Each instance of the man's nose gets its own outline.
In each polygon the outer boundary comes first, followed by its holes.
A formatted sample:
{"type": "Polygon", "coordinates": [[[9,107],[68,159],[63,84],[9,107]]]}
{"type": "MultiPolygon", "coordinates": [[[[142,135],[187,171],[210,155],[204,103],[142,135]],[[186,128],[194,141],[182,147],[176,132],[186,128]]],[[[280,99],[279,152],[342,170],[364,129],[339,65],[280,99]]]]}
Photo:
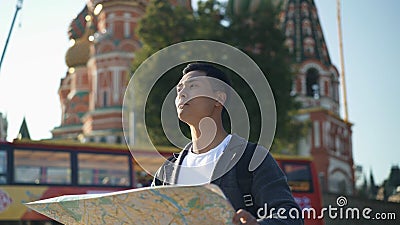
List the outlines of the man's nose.
{"type": "Polygon", "coordinates": [[[181,99],[187,98],[187,93],[183,90],[178,93],[178,98],[181,99]]]}

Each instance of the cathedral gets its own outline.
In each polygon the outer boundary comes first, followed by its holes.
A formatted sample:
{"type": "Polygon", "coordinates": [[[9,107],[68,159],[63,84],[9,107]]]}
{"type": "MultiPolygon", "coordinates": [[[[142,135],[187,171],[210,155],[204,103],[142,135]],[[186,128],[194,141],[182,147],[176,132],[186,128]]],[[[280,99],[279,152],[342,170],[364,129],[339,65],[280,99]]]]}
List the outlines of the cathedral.
{"type": "MultiPolygon", "coordinates": [[[[61,80],[58,92],[62,108],[61,125],[52,130],[53,139],[70,139],[88,142],[123,143],[124,138],[122,124],[122,104],[125,90],[129,80],[131,68],[134,58],[134,52],[142,46],[135,35],[135,29],[139,20],[144,13],[148,0],[89,0],[83,9],[71,23],[68,32],[71,45],[66,54],[65,59],[68,69],[65,76],[61,80]]],[[[182,4],[191,8],[191,1],[171,1],[172,4],[182,4]]]]}
{"type": "MultiPolygon", "coordinates": [[[[147,0],[89,0],[84,8],[70,24],[68,33],[71,45],[66,54],[65,60],[68,67],[65,77],[60,80],[59,94],[62,110],[61,125],[52,129],[53,139],[73,139],[85,142],[123,143],[124,139],[122,124],[122,104],[124,92],[130,76],[130,69],[135,56],[135,51],[141,47],[134,31],[138,21],[145,12],[147,0]]],[[[310,122],[311,126],[308,135],[300,140],[298,152],[303,156],[313,156],[323,190],[334,193],[353,194],[354,190],[354,176],[352,146],[352,124],[340,116],[340,108],[339,92],[340,84],[340,75],[336,67],[332,64],[322,30],[316,6],[313,0],[281,0],[282,10],[280,17],[281,27],[286,39],[285,44],[293,56],[293,66],[295,73],[293,80],[292,95],[301,103],[302,107],[297,116],[297,120],[310,122]]],[[[245,6],[254,9],[262,9],[259,5],[264,1],[229,0],[236,11],[245,6]]],[[[191,0],[182,1],[176,0],[171,4],[179,4],[191,7],[191,0]]]]}

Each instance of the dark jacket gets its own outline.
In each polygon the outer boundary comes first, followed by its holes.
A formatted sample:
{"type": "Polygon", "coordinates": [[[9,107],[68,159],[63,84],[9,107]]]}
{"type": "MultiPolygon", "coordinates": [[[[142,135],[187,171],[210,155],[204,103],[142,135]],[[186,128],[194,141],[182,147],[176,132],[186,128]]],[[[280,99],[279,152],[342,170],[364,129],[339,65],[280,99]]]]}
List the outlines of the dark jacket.
{"type": "MultiPolygon", "coordinates": [[[[296,208],[301,216],[301,211],[295,201],[287,183],[286,177],[270,153],[263,146],[257,146],[254,159],[257,166],[253,172],[253,178],[251,190],[252,197],[257,209],[262,208],[260,214],[263,218],[258,219],[260,224],[303,224],[303,219],[291,219],[288,213],[291,208],[296,208]],[[288,219],[275,218],[280,215],[286,216],[288,219]],[[272,208],[274,208],[273,215],[268,215],[272,208]],[[277,215],[278,209],[285,212],[277,215]],[[266,213],[264,209],[268,209],[266,213]]],[[[238,185],[236,171],[236,164],[242,155],[247,143],[245,139],[233,134],[231,139],[228,145],[219,159],[213,172],[211,182],[219,186],[236,210],[245,208],[243,197],[238,185]]],[[[152,186],[176,184],[179,172],[179,167],[187,153],[191,148],[191,144],[188,144],[179,155],[176,155],[177,159],[174,163],[167,161],[157,172],[153,181],[152,186]]],[[[257,215],[253,215],[257,218],[260,218],[257,215]]],[[[254,163],[253,160],[250,164],[254,163]]],[[[291,213],[294,215],[297,213],[291,213]]]]}

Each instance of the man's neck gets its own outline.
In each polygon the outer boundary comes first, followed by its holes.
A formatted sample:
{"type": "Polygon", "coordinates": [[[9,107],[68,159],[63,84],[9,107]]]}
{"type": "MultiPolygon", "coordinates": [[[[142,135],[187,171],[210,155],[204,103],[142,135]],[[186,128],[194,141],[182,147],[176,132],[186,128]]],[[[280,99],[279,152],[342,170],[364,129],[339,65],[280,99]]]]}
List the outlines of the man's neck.
{"type": "Polygon", "coordinates": [[[228,134],[224,129],[221,123],[215,123],[210,119],[201,121],[197,127],[193,126],[190,126],[191,130],[192,142],[192,151],[197,154],[203,153],[207,152],[216,147],[225,139],[228,134]]]}

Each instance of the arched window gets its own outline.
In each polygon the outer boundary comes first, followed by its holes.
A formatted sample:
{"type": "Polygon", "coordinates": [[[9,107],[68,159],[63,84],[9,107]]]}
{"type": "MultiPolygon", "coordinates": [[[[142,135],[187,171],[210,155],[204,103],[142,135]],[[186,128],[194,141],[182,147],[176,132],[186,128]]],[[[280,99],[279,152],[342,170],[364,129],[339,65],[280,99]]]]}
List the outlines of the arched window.
{"type": "Polygon", "coordinates": [[[288,49],[290,53],[293,53],[294,49],[294,43],[292,39],[288,38],[285,42],[285,44],[288,49]]]}
{"type": "Polygon", "coordinates": [[[290,3],[289,5],[289,9],[287,15],[289,19],[293,18],[295,9],[295,7],[293,3],[290,3]]]}
{"type": "Polygon", "coordinates": [[[286,25],[286,29],[285,33],[286,37],[288,37],[292,35],[294,35],[294,23],[291,19],[290,21],[288,21],[286,25]]]}
{"type": "Polygon", "coordinates": [[[313,56],[315,52],[315,43],[313,39],[309,37],[305,39],[303,44],[304,50],[304,54],[307,56],[313,56]]]}
{"type": "Polygon", "coordinates": [[[305,34],[309,36],[310,36],[312,32],[311,25],[311,24],[310,20],[306,19],[304,20],[303,21],[302,26],[303,34],[305,34]]]}
{"type": "Polygon", "coordinates": [[[319,83],[319,75],[318,71],[314,68],[312,68],[308,70],[306,74],[306,95],[311,97],[318,98],[319,96],[319,88],[320,90],[319,83]]]}
{"type": "Polygon", "coordinates": [[[303,2],[301,5],[301,11],[303,16],[308,17],[309,15],[308,6],[307,2],[303,2]]]}
{"type": "Polygon", "coordinates": [[[108,15],[107,18],[107,33],[112,34],[113,34],[114,30],[114,25],[115,15],[116,14],[112,13],[108,15]]]}
{"type": "Polygon", "coordinates": [[[131,18],[131,14],[129,13],[124,13],[124,38],[129,38],[131,35],[131,24],[130,20],[131,18]]]}
{"type": "Polygon", "coordinates": [[[107,91],[104,91],[103,94],[103,107],[109,106],[108,105],[108,95],[107,91]]]}

